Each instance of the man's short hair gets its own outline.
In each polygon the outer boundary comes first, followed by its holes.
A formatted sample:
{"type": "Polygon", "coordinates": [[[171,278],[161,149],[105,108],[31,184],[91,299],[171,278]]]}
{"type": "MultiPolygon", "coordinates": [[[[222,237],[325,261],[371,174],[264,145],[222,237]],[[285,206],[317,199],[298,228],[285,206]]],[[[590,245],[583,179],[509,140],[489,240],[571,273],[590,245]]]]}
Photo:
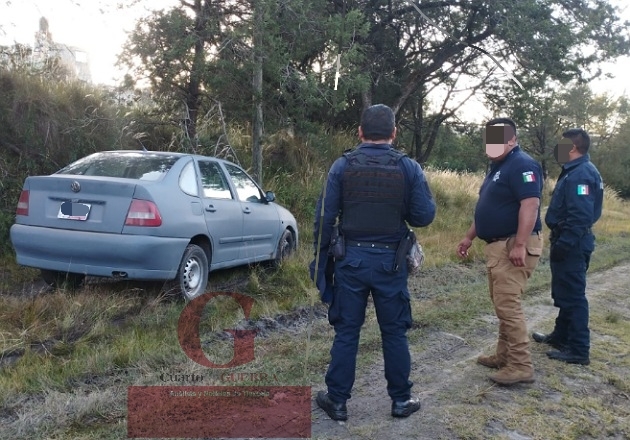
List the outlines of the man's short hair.
{"type": "Polygon", "coordinates": [[[391,138],[395,127],[395,115],[391,108],[383,104],[378,104],[368,107],[363,113],[361,119],[361,127],[364,139],[376,141],[381,140],[386,140],[391,138]]]}
{"type": "Polygon", "coordinates": [[[586,131],[580,128],[574,128],[565,131],[562,136],[565,138],[570,139],[577,149],[582,155],[587,154],[590,147],[590,137],[586,131]]]}
{"type": "Polygon", "coordinates": [[[515,122],[510,118],[503,117],[501,118],[496,118],[491,120],[486,123],[486,127],[497,125],[501,124],[512,128],[512,136],[510,136],[508,140],[517,135],[517,127],[515,122]]]}

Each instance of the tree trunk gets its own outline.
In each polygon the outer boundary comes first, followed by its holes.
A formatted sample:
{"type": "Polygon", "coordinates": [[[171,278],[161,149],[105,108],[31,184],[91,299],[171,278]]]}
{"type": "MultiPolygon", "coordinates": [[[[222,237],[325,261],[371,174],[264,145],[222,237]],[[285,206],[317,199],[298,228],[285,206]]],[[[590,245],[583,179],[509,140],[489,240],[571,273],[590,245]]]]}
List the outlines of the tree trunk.
{"type": "Polygon", "coordinates": [[[263,185],[262,154],[263,116],[263,50],[263,9],[262,0],[255,0],[254,11],[254,35],[253,42],[254,48],[253,52],[254,56],[253,87],[253,106],[254,106],[252,127],[253,131],[252,140],[252,156],[253,177],[261,187],[263,185]]]}
{"type": "Polygon", "coordinates": [[[413,113],[414,122],[413,126],[414,134],[413,139],[415,157],[418,162],[421,162],[423,154],[422,147],[422,134],[424,121],[423,118],[423,107],[424,95],[420,95],[414,104],[413,113]]]}

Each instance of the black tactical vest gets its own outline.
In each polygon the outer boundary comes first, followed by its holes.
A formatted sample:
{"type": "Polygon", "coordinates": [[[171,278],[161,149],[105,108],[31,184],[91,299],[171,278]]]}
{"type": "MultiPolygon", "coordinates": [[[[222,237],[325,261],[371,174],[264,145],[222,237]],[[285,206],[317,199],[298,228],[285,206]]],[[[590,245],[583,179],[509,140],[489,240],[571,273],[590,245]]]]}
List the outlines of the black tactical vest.
{"type": "Polygon", "coordinates": [[[396,234],[400,229],[403,218],[405,176],[398,162],[406,154],[390,149],[387,153],[376,156],[370,156],[358,149],[344,154],[348,162],[343,177],[343,187],[342,224],[344,234],[350,237],[360,234],[396,234]]]}

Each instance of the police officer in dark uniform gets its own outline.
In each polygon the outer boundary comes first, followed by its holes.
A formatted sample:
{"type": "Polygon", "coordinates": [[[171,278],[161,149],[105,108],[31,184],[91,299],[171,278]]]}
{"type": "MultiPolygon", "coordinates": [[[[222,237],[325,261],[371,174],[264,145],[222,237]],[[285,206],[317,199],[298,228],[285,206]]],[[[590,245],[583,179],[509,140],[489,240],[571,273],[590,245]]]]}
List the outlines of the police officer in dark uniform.
{"type": "Polygon", "coordinates": [[[595,241],[591,228],[601,215],[603,198],[603,181],[597,169],[590,161],[589,153],[590,137],[583,129],[569,129],[563,133],[563,139],[556,148],[556,155],[563,168],[556,185],[545,217],[545,221],[551,232],[550,262],[552,275],[552,295],[554,306],[559,308],[554,329],[550,334],[535,333],[531,336],[536,342],[548,344],[557,349],[547,352],[548,357],[565,362],[585,365],[589,365],[590,335],[588,324],[589,315],[588,302],[585,294],[586,276],[595,241]]]}
{"type": "MultiPolygon", "coordinates": [[[[396,134],[394,113],[389,107],[380,104],[369,107],[363,112],[359,129],[360,146],[336,160],[330,169],[324,189],[317,203],[314,227],[316,261],[319,257],[317,279],[320,292],[325,290],[323,281],[329,242],[337,220],[345,242],[345,256],[336,259],[334,266],[334,294],[330,305],[328,318],[335,331],[329,367],[325,377],[328,392],[320,391],[317,396],[316,403],[334,420],[347,420],[346,401],[350,398],[355,376],[355,368],[361,327],[364,322],[368,297],[371,292],[381,333],[387,391],[392,401],[391,415],[395,417],[407,417],[420,408],[420,402],[411,396],[412,383],[409,379],[411,364],[406,333],[412,323],[406,264],[395,265],[396,248],[409,229],[407,225],[418,227],[430,225],[435,215],[435,203],[420,165],[391,147],[396,134]]],[[[315,260],[311,265],[311,277],[315,278],[315,260]]]]}

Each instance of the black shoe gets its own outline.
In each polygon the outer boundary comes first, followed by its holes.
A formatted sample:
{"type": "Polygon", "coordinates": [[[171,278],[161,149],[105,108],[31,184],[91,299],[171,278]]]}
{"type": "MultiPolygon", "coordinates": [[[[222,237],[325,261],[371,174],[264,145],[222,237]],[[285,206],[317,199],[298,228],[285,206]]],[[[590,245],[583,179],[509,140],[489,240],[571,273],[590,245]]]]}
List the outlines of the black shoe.
{"type": "Polygon", "coordinates": [[[553,359],[572,364],[589,365],[590,361],[589,357],[579,356],[575,354],[570,351],[557,351],[556,350],[547,352],[547,356],[551,359],[553,359]]]}
{"type": "Polygon", "coordinates": [[[335,403],[329,398],[328,394],[323,391],[319,391],[316,398],[316,402],[319,407],[324,410],[331,419],[338,421],[343,421],[347,420],[347,408],[345,403],[335,403]]]}
{"type": "Polygon", "coordinates": [[[545,343],[562,352],[566,348],[565,344],[559,341],[555,338],[553,333],[547,334],[537,332],[532,333],[532,338],[535,342],[540,343],[545,343]]]}
{"type": "Polygon", "coordinates": [[[408,400],[403,402],[392,402],[391,416],[396,417],[408,417],[413,413],[419,410],[421,406],[420,401],[416,398],[412,398],[408,400]]]}

